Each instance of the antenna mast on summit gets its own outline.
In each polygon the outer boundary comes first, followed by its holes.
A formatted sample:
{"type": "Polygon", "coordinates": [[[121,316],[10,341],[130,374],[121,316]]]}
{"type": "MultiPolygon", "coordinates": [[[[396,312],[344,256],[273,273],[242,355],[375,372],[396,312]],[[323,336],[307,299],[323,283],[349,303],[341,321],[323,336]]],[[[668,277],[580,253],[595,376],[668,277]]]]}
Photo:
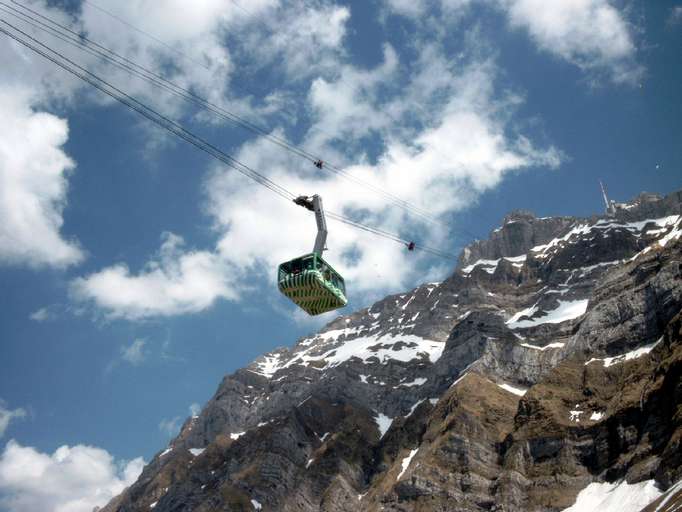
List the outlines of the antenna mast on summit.
{"type": "Polygon", "coordinates": [[[606,190],[602,181],[600,179],[600,185],[605,205],[605,210],[606,214],[610,216],[615,214],[614,208],[613,205],[608,199],[607,195],[606,190]]]}

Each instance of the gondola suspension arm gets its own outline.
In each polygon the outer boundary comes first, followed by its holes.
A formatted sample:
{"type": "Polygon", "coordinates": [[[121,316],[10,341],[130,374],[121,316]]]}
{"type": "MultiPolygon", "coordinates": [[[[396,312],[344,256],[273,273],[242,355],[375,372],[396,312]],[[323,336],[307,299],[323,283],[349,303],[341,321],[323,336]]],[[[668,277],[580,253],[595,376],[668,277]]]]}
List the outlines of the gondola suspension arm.
{"type": "Polygon", "coordinates": [[[326,245],[326,241],[328,233],[322,200],[319,195],[316,194],[311,197],[305,196],[299,196],[293,200],[294,203],[314,212],[317,225],[317,233],[313,250],[313,252],[322,255],[323,251],[327,249],[326,245]]]}

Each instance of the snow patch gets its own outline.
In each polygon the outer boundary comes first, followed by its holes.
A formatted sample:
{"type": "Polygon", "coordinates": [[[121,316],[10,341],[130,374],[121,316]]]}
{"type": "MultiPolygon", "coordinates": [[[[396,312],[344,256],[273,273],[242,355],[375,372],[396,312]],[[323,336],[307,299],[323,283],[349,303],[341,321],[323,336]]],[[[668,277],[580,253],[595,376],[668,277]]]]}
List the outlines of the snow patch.
{"type": "Polygon", "coordinates": [[[505,383],[501,384],[497,384],[497,386],[505,390],[518,396],[524,396],[526,393],[528,389],[517,387],[515,387],[505,383]]]}
{"type": "Polygon", "coordinates": [[[366,384],[367,382],[368,376],[366,375],[360,374],[359,377],[361,382],[366,384]]]}
{"type": "Polygon", "coordinates": [[[250,370],[253,372],[264,376],[269,379],[277,372],[280,367],[281,354],[277,353],[275,354],[266,354],[262,356],[262,360],[256,362],[257,370],[250,370]]]}
{"type": "Polygon", "coordinates": [[[654,343],[647,345],[621,355],[612,357],[602,358],[592,358],[584,364],[587,366],[593,362],[600,361],[602,362],[604,367],[608,367],[627,361],[636,359],[650,353],[654,347],[658,345],[662,339],[662,337],[654,343]]]}
{"type": "Polygon", "coordinates": [[[188,451],[194,456],[198,456],[202,454],[205,450],[205,448],[190,448],[188,451]]]}
{"type": "Polygon", "coordinates": [[[492,260],[480,259],[472,264],[465,267],[460,271],[465,274],[470,274],[477,266],[481,266],[487,273],[493,274],[497,267],[499,263],[500,259],[492,260]]]}
{"type": "Polygon", "coordinates": [[[506,322],[510,329],[534,327],[535,326],[549,323],[554,324],[559,323],[577,318],[583,315],[587,309],[588,299],[572,301],[559,301],[559,306],[555,309],[545,313],[543,316],[526,320],[519,320],[523,316],[532,317],[533,314],[538,311],[537,307],[533,306],[516,314],[506,322]]]}
{"type": "Polygon", "coordinates": [[[593,421],[599,421],[603,418],[605,414],[604,412],[594,411],[593,411],[589,419],[593,421]]]}
{"type": "MultiPolygon", "coordinates": [[[[678,482],[671,486],[668,490],[663,493],[664,499],[661,500],[654,512],[661,512],[665,509],[666,505],[669,501],[678,491],[682,490],[682,480],[679,480],[678,482]]],[[[679,505],[675,510],[670,512],[674,512],[680,510],[679,505]]]]}
{"type": "Polygon", "coordinates": [[[251,503],[255,510],[260,510],[262,509],[262,505],[256,500],[255,499],[251,499],[251,503]]]}
{"type": "Polygon", "coordinates": [[[505,257],[494,260],[480,259],[473,263],[461,269],[461,272],[465,274],[470,274],[476,267],[481,266],[487,273],[492,274],[495,272],[499,263],[502,259],[512,263],[516,268],[521,267],[527,258],[526,254],[513,257],[505,257]]]}
{"type": "Polygon", "coordinates": [[[450,386],[451,389],[453,387],[465,378],[468,374],[468,372],[465,372],[454,381],[450,386]]]}
{"type": "Polygon", "coordinates": [[[420,404],[426,400],[424,399],[422,399],[413,404],[408,414],[404,416],[405,419],[409,418],[420,404]]]}
{"type": "Polygon", "coordinates": [[[158,503],[158,501],[156,501],[154,502],[149,505],[150,510],[151,509],[155,508],[158,503]]]}
{"type": "Polygon", "coordinates": [[[661,491],[657,488],[653,479],[633,484],[629,484],[625,481],[617,483],[591,483],[578,494],[575,504],[562,512],[638,512],[661,495],[661,491]]]}
{"type": "Polygon", "coordinates": [[[423,385],[427,380],[427,378],[417,378],[413,380],[414,381],[399,384],[396,388],[400,386],[408,387],[419,386],[423,385]]]}
{"type": "Polygon", "coordinates": [[[593,265],[576,269],[575,271],[580,271],[580,278],[584,277],[589,274],[593,271],[598,268],[620,264],[623,260],[614,260],[616,261],[604,262],[593,265]]]}
{"type": "Polygon", "coordinates": [[[159,458],[164,456],[171,452],[173,449],[174,448],[170,447],[165,450],[159,455],[159,458]]]}
{"type": "Polygon", "coordinates": [[[545,346],[538,346],[526,343],[521,343],[518,345],[530,349],[543,351],[548,349],[557,348],[561,348],[565,346],[565,343],[561,342],[554,342],[556,343],[551,343],[545,346]]]}
{"type": "Polygon", "coordinates": [[[230,433],[230,437],[232,440],[236,440],[245,434],[245,432],[240,432],[238,433],[230,433]]]}
{"type": "Polygon", "coordinates": [[[569,413],[569,421],[579,423],[580,421],[580,415],[584,413],[584,411],[574,410],[570,410],[569,413]]]}
{"type": "Polygon", "coordinates": [[[412,295],[406,302],[402,307],[401,305],[401,310],[403,310],[404,311],[415,298],[416,297],[416,293],[413,293],[412,295]]]}
{"type": "Polygon", "coordinates": [[[404,457],[401,463],[401,470],[396,479],[397,482],[402,476],[408,468],[410,464],[413,457],[415,456],[419,449],[417,448],[412,450],[411,450],[408,456],[404,457]]]}
{"type": "Polygon", "coordinates": [[[328,431],[321,436],[319,438],[321,442],[324,442],[327,437],[328,437],[330,433],[328,431]]]}
{"type": "Polygon", "coordinates": [[[393,418],[390,418],[382,413],[377,413],[377,416],[375,417],[375,421],[377,425],[380,432],[380,440],[389,429],[393,421],[393,418]]]}

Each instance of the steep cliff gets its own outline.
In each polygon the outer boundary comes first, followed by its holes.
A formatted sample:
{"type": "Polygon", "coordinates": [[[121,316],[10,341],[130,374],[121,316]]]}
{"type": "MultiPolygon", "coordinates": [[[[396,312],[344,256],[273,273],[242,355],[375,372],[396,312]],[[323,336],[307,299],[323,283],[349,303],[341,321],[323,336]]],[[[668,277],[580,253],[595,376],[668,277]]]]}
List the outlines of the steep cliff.
{"type": "Polygon", "coordinates": [[[656,498],[657,502],[645,510],[674,510],[680,503],[682,468],[682,388],[679,381],[682,364],[682,191],[663,198],[644,196],[619,208],[615,217],[571,218],[538,218],[527,212],[514,212],[486,239],[464,249],[454,273],[441,283],[428,283],[331,322],[318,333],[263,356],[226,378],[200,414],[187,420],[177,438],[150,462],[136,483],[103,509],[107,512],[269,510],[294,511],[399,510],[528,511],[563,510],[592,493],[638,491],[631,510],[639,510],[656,498]]]}

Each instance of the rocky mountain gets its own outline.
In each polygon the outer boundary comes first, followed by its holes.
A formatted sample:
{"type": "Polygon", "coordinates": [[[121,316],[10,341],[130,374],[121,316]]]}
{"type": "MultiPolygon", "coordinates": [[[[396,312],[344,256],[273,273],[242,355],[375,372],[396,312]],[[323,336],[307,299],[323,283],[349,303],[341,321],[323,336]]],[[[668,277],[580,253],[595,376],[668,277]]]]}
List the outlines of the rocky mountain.
{"type": "Polygon", "coordinates": [[[225,377],[201,413],[186,420],[179,435],[147,465],[137,482],[102,510],[106,512],[237,511],[523,511],[602,510],[671,512],[682,508],[682,315],[682,191],[663,198],[648,194],[621,205],[613,216],[538,218],[528,212],[514,212],[486,239],[466,247],[453,274],[441,283],[428,283],[332,321],[319,332],[259,358],[249,366],[225,377]]]}

